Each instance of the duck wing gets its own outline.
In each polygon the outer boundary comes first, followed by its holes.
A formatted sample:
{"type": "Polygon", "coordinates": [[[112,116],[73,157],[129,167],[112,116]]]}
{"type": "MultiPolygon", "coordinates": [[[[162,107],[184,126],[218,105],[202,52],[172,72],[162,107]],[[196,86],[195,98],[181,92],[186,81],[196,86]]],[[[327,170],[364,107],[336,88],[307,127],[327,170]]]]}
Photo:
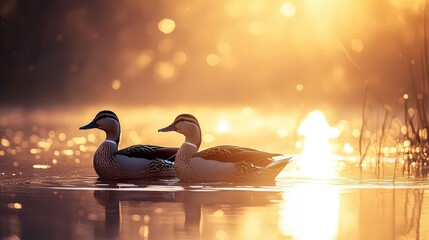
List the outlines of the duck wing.
{"type": "Polygon", "coordinates": [[[221,145],[223,146],[218,146],[206,149],[197,153],[194,157],[200,157],[204,159],[211,160],[215,160],[221,162],[235,162],[244,161],[252,164],[257,166],[264,167],[268,165],[274,161],[272,157],[283,155],[282,154],[272,153],[265,152],[249,148],[235,146],[229,145],[221,145]]]}
{"type": "Polygon", "coordinates": [[[155,158],[168,160],[172,161],[176,160],[174,158],[179,148],[165,147],[150,145],[134,145],[129,147],[122,149],[115,153],[115,155],[124,155],[128,157],[137,158],[142,158],[150,160],[155,158]]]}

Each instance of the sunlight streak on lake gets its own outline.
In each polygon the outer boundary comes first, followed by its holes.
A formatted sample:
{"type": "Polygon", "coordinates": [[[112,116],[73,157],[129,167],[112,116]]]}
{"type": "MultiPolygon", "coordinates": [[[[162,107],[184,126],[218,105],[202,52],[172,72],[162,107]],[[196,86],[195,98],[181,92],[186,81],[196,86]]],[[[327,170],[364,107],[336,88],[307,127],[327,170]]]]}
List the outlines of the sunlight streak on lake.
{"type": "Polygon", "coordinates": [[[332,186],[316,184],[315,185],[303,186],[284,193],[283,196],[284,201],[280,206],[281,209],[279,213],[280,217],[280,230],[287,236],[293,236],[293,239],[297,239],[301,240],[306,239],[319,239],[321,240],[336,239],[336,235],[338,231],[340,202],[338,189],[332,186]]]}
{"type": "Polygon", "coordinates": [[[305,119],[297,130],[298,134],[305,137],[303,150],[299,158],[300,159],[299,163],[300,175],[308,177],[317,177],[321,178],[334,177],[338,175],[332,163],[335,159],[335,157],[332,153],[333,148],[329,140],[337,137],[341,134],[338,128],[329,126],[325,116],[321,111],[313,111],[307,115],[305,119]]]}

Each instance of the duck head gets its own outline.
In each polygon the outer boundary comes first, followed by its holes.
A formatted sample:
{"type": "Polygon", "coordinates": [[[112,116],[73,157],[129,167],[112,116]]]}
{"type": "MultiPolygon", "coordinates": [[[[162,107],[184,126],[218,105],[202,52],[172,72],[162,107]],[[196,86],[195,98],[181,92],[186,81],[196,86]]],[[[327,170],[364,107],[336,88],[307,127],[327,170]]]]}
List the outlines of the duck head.
{"type": "Polygon", "coordinates": [[[175,131],[185,136],[187,142],[190,142],[194,144],[199,148],[201,144],[202,140],[201,135],[201,129],[197,119],[192,115],[190,114],[179,114],[175,119],[172,124],[166,127],[159,129],[158,132],[166,132],[175,131]]]}
{"type": "Polygon", "coordinates": [[[93,129],[95,128],[103,130],[106,134],[106,139],[112,140],[119,144],[120,136],[120,124],[117,115],[113,112],[109,110],[104,110],[99,112],[91,122],[79,128],[81,130],[93,129]]]}

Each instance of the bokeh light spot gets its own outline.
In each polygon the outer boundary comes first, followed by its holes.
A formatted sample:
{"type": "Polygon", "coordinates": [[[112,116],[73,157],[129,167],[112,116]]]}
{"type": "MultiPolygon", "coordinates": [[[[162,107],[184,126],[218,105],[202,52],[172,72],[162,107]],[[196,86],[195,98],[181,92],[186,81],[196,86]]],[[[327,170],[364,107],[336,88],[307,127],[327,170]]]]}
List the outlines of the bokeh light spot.
{"type": "Polygon", "coordinates": [[[293,4],[289,2],[286,2],[282,4],[280,10],[283,15],[287,17],[291,17],[295,15],[296,10],[294,4],[293,4]]]}
{"type": "Polygon", "coordinates": [[[265,29],[264,25],[260,22],[252,22],[249,27],[249,30],[251,34],[255,36],[262,35],[264,33],[265,29]]]}
{"type": "Polygon", "coordinates": [[[345,142],[343,146],[343,149],[342,149],[344,153],[348,154],[352,154],[354,152],[354,148],[352,147],[350,143],[346,142],[345,142]]]}
{"type": "Polygon", "coordinates": [[[169,19],[165,18],[167,19],[163,19],[159,22],[158,27],[161,32],[165,34],[169,34],[174,31],[174,30],[176,26],[175,22],[173,20],[169,19]]]}
{"type": "Polygon", "coordinates": [[[175,53],[173,59],[174,63],[178,65],[184,65],[182,64],[186,63],[187,59],[187,55],[183,52],[181,51],[179,51],[175,53]]]}
{"type": "Polygon", "coordinates": [[[225,119],[221,119],[221,121],[220,119],[216,125],[216,130],[221,133],[228,132],[230,129],[230,125],[229,121],[225,119]]]}
{"type": "Polygon", "coordinates": [[[58,136],[59,140],[61,141],[65,141],[66,139],[66,134],[64,133],[60,133],[58,136]]]}
{"type": "Polygon", "coordinates": [[[117,79],[116,79],[112,81],[112,87],[114,90],[118,90],[121,86],[121,81],[117,79]]]}
{"type": "Polygon", "coordinates": [[[8,203],[8,205],[7,205],[9,209],[22,209],[22,204],[20,203],[8,203]]]}
{"type": "Polygon", "coordinates": [[[352,132],[352,136],[356,138],[358,138],[360,135],[360,130],[358,129],[353,129],[352,132]]]}
{"type": "Polygon", "coordinates": [[[87,138],[89,142],[93,142],[94,143],[96,139],[96,136],[92,133],[91,133],[87,135],[87,138]]]}
{"type": "Polygon", "coordinates": [[[279,128],[277,131],[277,135],[281,138],[285,138],[288,134],[288,130],[284,127],[279,128]]]}
{"type": "Polygon", "coordinates": [[[220,57],[216,54],[212,54],[214,53],[210,54],[209,54],[206,59],[208,65],[213,67],[214,66],[218,65],[220,62],[220,57]]]}
{"type": "Polygon", "coordinates": [[[168,80],[175,76],[176,71],[174,65],[168,62],[159,62],[156,67],[156,71],[160,77],[164,80],[168,80]]]}
{"type": "Polygon", "coordinates": [[[1,141],[1,145],[5,147],[9,147],[10,145],[10,141],[4,138],[2,138],[1,141]]]}
{"type": "Polygon", "coordinates": [[[304,85],[302,84],[297,84],[296,86],[296,90],[300,92],[304,90],[304,85]]]}
{"type": "Polygon", "coordinates": [[[222,41],[217,44],[217,50],[221,53],[226,54],[231,52],[231,47],[230,43],[229,43],[225,41],[222,41]]]}
{"type": "Polygon", "coordinates": [[[137,67],[142,68],[144,68],[148,66],[152,61],[152,57],[150,53],[145,52],[141,54],[140,54],[137,59],[137,67]]]}

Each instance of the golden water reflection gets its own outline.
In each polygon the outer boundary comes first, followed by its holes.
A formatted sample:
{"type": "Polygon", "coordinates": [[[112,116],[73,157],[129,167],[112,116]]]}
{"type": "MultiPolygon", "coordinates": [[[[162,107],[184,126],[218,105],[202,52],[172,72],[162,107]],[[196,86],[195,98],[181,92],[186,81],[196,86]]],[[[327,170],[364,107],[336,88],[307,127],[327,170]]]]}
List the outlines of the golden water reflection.
{"type": "Polygon", "coordinates": [[[0,238],[26,239],[29,234],[37,240],[48,234],[58,239],[65,233],[76,239],[96,239],[100,238],[115,239],[351,239],[424,239],[429,237],[429,224],[426,217],[429,213],[427,186],[426,181],[399,181],[394,184],[388,180],[357,178],[344,178],[328,179],[280,177],[278,181],[270,185],[257,186],[197,183],[193,184],[179,183],[177,179],[137,181],[107,182],[96,181],[96,176],[92,174],[92,167],[78,168],[81,172],[76,172],[75,163],[71,163],[65,167],[52,166],[49,170],[46,165],[33,165],[32,171],[33,175],[18,175],[13,179],[0,182],[3,204],[0,204],[0,219],[1,225],[0,238]]]}
{"type": "MultiPolygon", "coordinates": [[[[307,115],[303,117],[293,112],[283,112],[267,113],[262,109],[246,106],[241,108],[220,109],[216,111],[205,108],[193,108],[191,113],[199,119],[203,132],[203,140],[202,149],[213,146],[227,144],[249,147],[265,151],[296,155],[293,176],[324,178],[337,177],[339,168],[338,161],[355,156],[359,133],[359,120],[351,120],[337,119],[319,110],[309,111],[307,115]]],[[[90,133],[79,131],[78,127],[94,117],[95,113],[104,108],[89,108],[82,110],[77,116],[73,111],[69,112],[43,110],[32,112],[21,112],[15,109],[0,117],[0,158],[4,159],[3,164],[12,167],[19,172],[24,166],[45,165],[50,167],[36,169],[42,170],[60,166],[71,163],[78,165],[87,166],[92,164],[92,156],[100,143],[105,137],[103,131],[95,131],[90,133]]],[[[160,135],[156,130],[161,126],[169,123],[177,114],[189,112],[189,108],[184,107],[172,108],[163,108],[155,106],[150,106],[146,108],[110,108],[118,114],[121,123],[122,131],[120,147],[125,147],[135,144],[149,144],[169,146],[179,146],[183,140],[180,135],[160,135]]]]}
{"type": "Polygon", "coordinates": [[[315,184],[316,185],[304,186],[295,188],[290,191],[283,193],[284,202],[280,204],[280,209],[279,213],[280,217],[280,229],[285,236],[294,236],[294,239],[336,239],[338,229],[340,205],[340,195],[338,191],[335,187],[329,185],[315,184]]]}
{"type": "MultiPolygon", "coordinates": [[[[297,184],[296,186],[278,191],[235,191],[229,190],[207,191],[201,186],[187,187],[181,191],[170,192],[132,191],[113,189],[86,191],[42,189],[28,189],[24,192],[3,188],[3,202],[0,220],[5,224],[0,236],[5,237],[15,235],[19,238],[29,234],[35,237],[40,237],[47,233],[56,236],[65,232],[76,238],[142,239],[351,239],[426,239],[429,235],[429,227],[426,216],[429,212],[429,206],[426,201],[429,196],[423,188],[379,188],[375,187],[351,188],[340,188],[326,184],[297,184]],[[39,223],[36,228],[29,227],[35,222],[39,223]],[[47,210],[49,206],[56,211],[47,210]],[[54,231],[59,227],[63,231],[54,231]]],[[[144,190],[144,186],[139,187],[144,190]]]]}

